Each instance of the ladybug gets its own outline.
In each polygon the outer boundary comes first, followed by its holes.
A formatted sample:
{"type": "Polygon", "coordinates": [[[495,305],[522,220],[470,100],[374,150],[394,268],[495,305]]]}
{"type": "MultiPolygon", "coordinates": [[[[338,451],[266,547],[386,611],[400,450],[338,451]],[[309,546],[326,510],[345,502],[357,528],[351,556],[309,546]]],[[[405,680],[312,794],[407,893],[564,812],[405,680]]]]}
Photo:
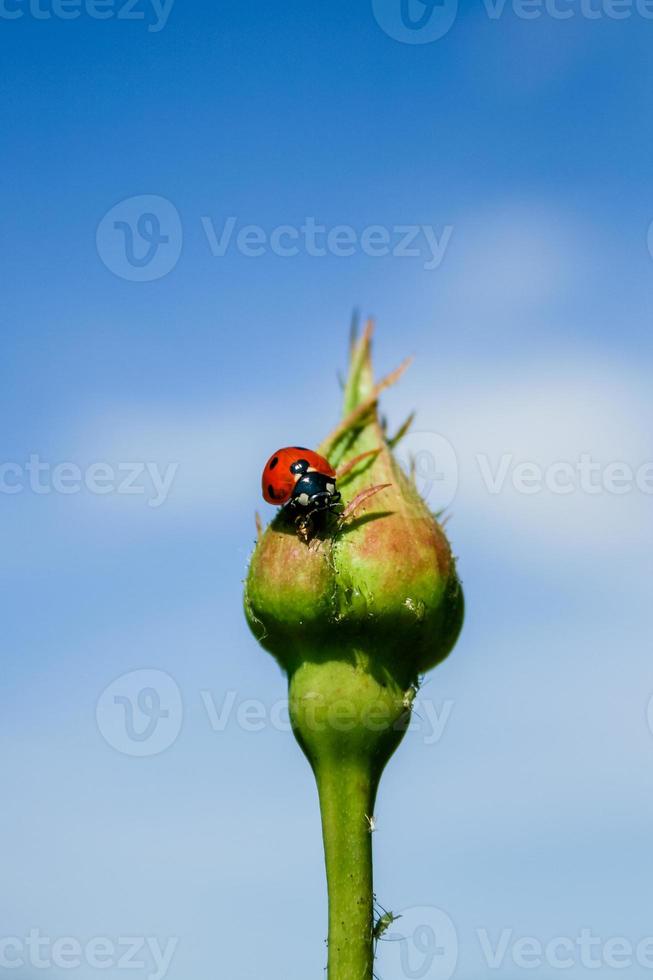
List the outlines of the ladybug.
{"type": "Polygon", "coordinates": [[[336,473],[328,461],[317,453],[304,447],[295,447],[280,448],[268,460],[262,473],[262,488],[264,500],[272,504],[283,505],[297,514],[298,518],[307,517],[316,512],[332,510],[341,499],[341,495],[336,488],[336,473]]]}

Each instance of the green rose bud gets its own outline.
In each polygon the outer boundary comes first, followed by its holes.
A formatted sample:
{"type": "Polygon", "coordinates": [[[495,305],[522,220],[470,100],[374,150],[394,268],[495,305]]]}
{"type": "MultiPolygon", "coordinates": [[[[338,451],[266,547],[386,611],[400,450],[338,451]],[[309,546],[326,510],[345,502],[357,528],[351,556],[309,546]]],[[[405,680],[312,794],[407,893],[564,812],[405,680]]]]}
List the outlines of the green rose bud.
{"type": "Polygon", "coordinates": [[[372,901],[370,820],[381,772],[405,732],[420,676],[447,656],[457,639],[463,619],[463,597],[451,550],[443,530],[395,459],[378,417],[378,396],[403,370],[374,385],[370,355],[371,325],[353,347],[341,425],[317,448],[339,473],[337,485],[346,506],[341,517],[324,514],[321,526],[297,528],[283,508],[260,537],[251,559],[245,590],[245,610],[249,626],[263,647],[272,653],[288,675],[290,712],[293,729],[315,773],[320,794],[329,891],[329,980],[368,980],[372,975],[374,923],[372,901]]]}

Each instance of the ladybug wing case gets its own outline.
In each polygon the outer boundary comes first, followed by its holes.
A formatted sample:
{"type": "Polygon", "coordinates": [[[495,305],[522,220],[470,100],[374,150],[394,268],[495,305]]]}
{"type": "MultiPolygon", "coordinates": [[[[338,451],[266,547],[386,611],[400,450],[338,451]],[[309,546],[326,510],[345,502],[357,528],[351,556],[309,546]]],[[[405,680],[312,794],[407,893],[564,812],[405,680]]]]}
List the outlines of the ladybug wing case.
{"type": "Polygon", "coordinates": [[[269,503],[278,505],[287,502],[291,497],[297,478],[290,470],[288,463],[292,461],[286,450],[279,450],[271,456],[264,468],[262,476],[262,490],[264,499],[269,503]]]}

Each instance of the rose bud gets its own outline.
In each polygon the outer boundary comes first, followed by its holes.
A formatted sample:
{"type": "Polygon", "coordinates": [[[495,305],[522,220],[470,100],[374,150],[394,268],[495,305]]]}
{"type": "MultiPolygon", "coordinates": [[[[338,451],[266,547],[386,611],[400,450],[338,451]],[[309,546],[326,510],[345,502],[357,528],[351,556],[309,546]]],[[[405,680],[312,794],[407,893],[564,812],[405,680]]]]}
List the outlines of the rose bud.
{"type": "Polygon", "coordinates": [[[245,589],[245,611],[250,628],[263,647],[274,655],[288,676],[290,716],[294,732],[314,771],[320,796],[329,898],[329,980],[371,980],[373,967],[374,927],[371,849],[374,803],[381,772],[405,733],[420,676],[447,656],[457,639],[463,620],[463,596],[451,550],[443,529],[391,453],[396,440],[387,439],[378,416],[378,399],[382,390],[397,379],[404,367],[375,385],[371,365],[371,329],[371,324],[352,348],[342,421],[317,450],[336,472],[337,489],[344,500],[340,516],[329,509],[299,519],[286,504],[258,540],[251,559],[245,589]]]}

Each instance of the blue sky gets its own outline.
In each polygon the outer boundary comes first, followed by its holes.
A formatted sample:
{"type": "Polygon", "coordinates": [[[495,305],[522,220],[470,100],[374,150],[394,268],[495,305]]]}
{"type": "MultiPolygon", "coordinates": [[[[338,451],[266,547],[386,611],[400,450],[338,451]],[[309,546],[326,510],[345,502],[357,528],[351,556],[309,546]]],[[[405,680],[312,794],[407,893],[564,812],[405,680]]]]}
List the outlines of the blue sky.
{"type": "MultiPolygon", "coordinates": [[[[515,942],[563,937],[575,948],[566,975],[609,977],[616,968],[605,943],[621,938],[634,948],[653,933],[650,909],[653,736],[646,719],[653,678],[650,656],[652,346],[653,262],[647,241],[653,216],[650,21],[638,6],[557,1],[527,20],[517,4],[462,3],[443,36],[422,44],[396,39],[399,2],[173,3],[163,24],[151,4],[108,3],[100,20],[89,0],[69,8],[6,0],[0,14],[3,155],[2,473],[4,677],[0,731],[4,746],[2,941],[15,980],[71,975],[70,965],[35,966],[26,936],[76,941],[82,953],[75,977],[121,977],[119,937],[142,937],[138,978],[157,976],[149,940],[172,951],[165,977],[298,980],[323,976],[326,915],[318,812],[312,777],[283,720],[284,677],[246,631],[240,589],[255,531],[261,465],[278,444],[317,444],[336,418],[351,310],[376,316],[379,373],[414,353],[414,365],[383,403],[393,425],[417,409],[416,432],[404,450],[446,469],[445,478],[423,484],[434,507],[444,506],[468,601],[467,623],[453,656],[428,677],[419,717],[386,773],[377,808],[376,889],[384,906],[403,911],[405,932],[422,923],[448,938],[448,959],[435,961],[425,978],[555,976],[552,951],[528,970],[515,942]],[[112,697],[133,700],[136,730],[156,729],[151,739],[130,740],[112,697]],[[580,955],[582,929],[600,938],[595,969],[580,955]],[[93,936],[114,944],[101,970],[88,951],[93,936]],[[306,241],[306,222],[323,226],[320,255],[306,241]],[[583,457],[595,466],[590,487],[579,471],[583,457]],[[233,232],[221,254],[216,246],[230,218],[233,232]],[[297,254],[278,255],[274,233],[297,254]]],[[[380,948],[379,977],[404,980],[399,942],[380,948]]],[[[620,974],[641,980],[651,969],[633,952],[620,974]]]]}

